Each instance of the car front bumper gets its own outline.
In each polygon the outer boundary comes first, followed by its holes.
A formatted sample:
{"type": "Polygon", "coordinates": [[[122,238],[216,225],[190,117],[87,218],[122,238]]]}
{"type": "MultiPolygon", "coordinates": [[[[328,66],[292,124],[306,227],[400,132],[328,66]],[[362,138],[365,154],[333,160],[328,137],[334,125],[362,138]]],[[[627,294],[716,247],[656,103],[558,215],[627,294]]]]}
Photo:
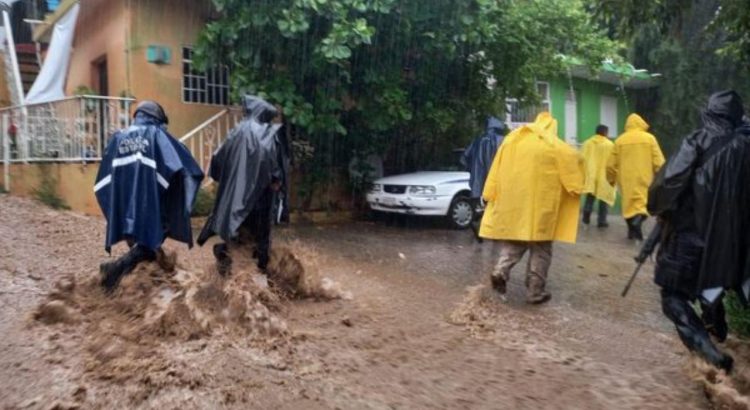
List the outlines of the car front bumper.
{"type": "Polygon", "coordinates": [[[366,198],[369,205],[372,210],[385,212],[431,216],[443,216],[447,215],[453,197],[442,195],[419,196],[403,195],[395,195],[380,192],[367,194],[366,198]]]}

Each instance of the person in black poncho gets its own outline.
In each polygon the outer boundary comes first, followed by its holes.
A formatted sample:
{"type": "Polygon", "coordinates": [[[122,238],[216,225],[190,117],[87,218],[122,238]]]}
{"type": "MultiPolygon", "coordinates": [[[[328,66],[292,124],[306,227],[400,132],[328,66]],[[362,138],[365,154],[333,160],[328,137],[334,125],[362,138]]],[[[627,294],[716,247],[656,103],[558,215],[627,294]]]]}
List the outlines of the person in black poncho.
{"type": "Polygon", "coordinates": [[[273,106],[259,97],[245,96],[242,102],[246,117],[230,133],[228,138],[212,157],[209,176],[218,182],[216,201],[213,209],[197,241],[201,246],[212,236],[219,235],[224,242],[213,246],[219,273],[226,276],[231,270],[231,259],[228,252],[228,244],[255,241],[255,255],[259,269],[266,270],[270,257],[271,231],[275,198],[286,181],[284,154],[277,135],[281,125],[272,121],[279,116],[278,110],[273,106]]]}
{"type": "Polygon", "coordinates": [[[713,365],[731,372],[734,360],[715,346],[709,335],[713,335],[720,343],[726,339],[728,330],[722,300],[725,290],[734,290],[745,305],[750,295],[750,126],[743,121],[744,108],[740,97],[735,91],[724,91],[712,95],[702,116],[703,126],[684,139],[679,150],[659,173],[650,189],[648,211],[659,218],[664,233],[657,259],[655,281],[661,288],[663,313],[673,322],[683,343],[713,365]],[[701,304],[701,318],[690,305],[691,300],[701,304]]]}

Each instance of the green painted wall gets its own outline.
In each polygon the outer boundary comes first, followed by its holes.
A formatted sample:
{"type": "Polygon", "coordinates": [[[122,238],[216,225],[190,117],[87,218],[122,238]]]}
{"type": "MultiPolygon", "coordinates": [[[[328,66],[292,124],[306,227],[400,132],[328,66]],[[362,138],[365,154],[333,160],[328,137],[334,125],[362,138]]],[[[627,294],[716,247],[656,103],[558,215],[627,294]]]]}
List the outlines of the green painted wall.
{"type": "MultiPolygon", "coordinates": [[[[573,82],[573,87],[576,93],[577,101],[577,139],[580,144],[593,135],[596,127],[600,122],[600,103],[602,95],[612,96],[618,99],[618,133],[623,132],[625,120],[630,111],[626,105],[625,99],[617,86],[594,81],[575,78],[573,82]]],[[[565,111],[565,98],[570,86],[567,76],[550,80],[550,97],[552,114],[558,121],[560,137],[564,137],[566,124],[565,111]]],[[[627,100],[632,101],[633,97],[629,95],[627,100]]]]}
{"type": "Polygon", "coordinates": [[[558,122],[558,135],[564,136],[565,126],[565,97],[568,89],[567,84],[559,80],[554,80],[549,82],[550,86],[550,92],[551,114],[558,122]]]}

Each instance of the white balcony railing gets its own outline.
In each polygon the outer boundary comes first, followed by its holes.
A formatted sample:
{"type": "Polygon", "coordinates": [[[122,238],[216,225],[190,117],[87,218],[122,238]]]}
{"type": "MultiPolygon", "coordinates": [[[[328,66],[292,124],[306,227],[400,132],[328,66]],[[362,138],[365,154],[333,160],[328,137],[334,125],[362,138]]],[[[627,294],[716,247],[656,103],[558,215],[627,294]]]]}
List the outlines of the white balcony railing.
{"type": "Polygon", "coordinates": [[[95,161],[100,159],[109,139],[114,132],[130,125],[130,107],[134,100],[127,98],[88,96],[75,96],[47,103],[33,104],[0,109],[0,132],[3,142],[0,146],[0,158],[8,158],[8,162],[54,162],[95,161]]]}
{"type": "MultiPolygon", "coordinates": [[[[211,157],[214,152],[225,140],[232,129],[239,123],[242,118],[242,111],[236,107],[231,107],[221,111],[200,125],[180,139],[189,149],[206,174],[210,164],[211,157]]],[[[211,179],[206,178],[207,184],[211,179]]]]}

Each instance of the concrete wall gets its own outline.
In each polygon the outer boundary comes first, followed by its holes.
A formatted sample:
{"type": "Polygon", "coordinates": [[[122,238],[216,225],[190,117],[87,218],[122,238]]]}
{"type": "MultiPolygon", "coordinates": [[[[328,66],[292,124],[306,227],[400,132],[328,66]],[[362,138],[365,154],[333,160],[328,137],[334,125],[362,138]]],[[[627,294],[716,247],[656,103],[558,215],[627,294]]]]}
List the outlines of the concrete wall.
{"type": "Polygon", "coordinates": [[[191,130],[225,107],[211,105],[182,103],[182,47],[194,45],[212,10],[210,2],[201,0],[187,2],[183,0],[129,0],[132,4],[131,45],[131,66],[133,75],[132,88],[134,96],[139,99],[153,99],[162,103],[170,118],[170,133],[179,137],[191,130]],[[157,45],[169,47],[172,57],[168,64],[159,65],[147,62],[146,50],[149,45],[157,45]]]}
{"type": "MultiPolygon", "coordinates": [[[[596,126],[600,124],[600,97],[604,95],[618,98],[618,127],[621,133],[624,129],[625,118],[631,113],[631,109],[627,106],[624,96],[615,85],[581,79],[573,79],[573,86],[576,92],[577,101],[578,141],[582,143],[594,134],[596,126]]],[[[567,77],[550,81],[550,94],[553,116],[557,119],[560,135],[564,133],[566,123],[565,112],[565,97],[570,87],[567,77]]],[[[634,99],[629,91],[628,96],[630,102],[634,99]]]]}
{"type": "Polygon", "coordinates": [[[93,64],[100,59],[106,57],[107,63],[109,95],[117,96],[128,91],[126,55],[126,45],[128,17],[128,12],[125,0],[110,0],[104,1],[82,0],[73,46],[73,52],[66,85],[66,94],[72,95],[78,86],[86,86],[100,92],[98,84],[97,72],[93,64]]]}
{"type": "Polygon", "coordinates": [[[43,174],[47,174],[49,178],[55,181],[57,196],[63,200],[72,210],[91,215],[102,215],[93,192],[93,188],[99,166],[95,163],[86,165],[80,164],[67,164],[12,164],[10,168],[10,180],[11,194],[23,197],[33,198],[37,189],[41,186],[43,174]]]}
{"type": "Polygon", "coordinates": [[[83,85],[99,91],[97,73],[94,63],[106,56],[107,63],[109,96],[132,95],[138,100],[151,99],[161,102],[170,118],[169,132],[179,138],[225,107],[202,104],[187,104],[182,102],[182,45],[194,45],[197,37],[211,13],[211,3],[206,0],[190,1],[188,6],[184,0],[82,0],[72,59],[66,87],[66,94],[73,94],[76,88],[83,85]],[[168,46],[173,56],[168,64],[147,63],[146,50],[149,45],[168,46]]]}
{"type": "Polygon", "coordinates": [[[5,63],[4,59],[0,58],[0,107],[7,107],[12,105],[10,99],[11,99],[9,90],[5,74],[5,63]]]}

